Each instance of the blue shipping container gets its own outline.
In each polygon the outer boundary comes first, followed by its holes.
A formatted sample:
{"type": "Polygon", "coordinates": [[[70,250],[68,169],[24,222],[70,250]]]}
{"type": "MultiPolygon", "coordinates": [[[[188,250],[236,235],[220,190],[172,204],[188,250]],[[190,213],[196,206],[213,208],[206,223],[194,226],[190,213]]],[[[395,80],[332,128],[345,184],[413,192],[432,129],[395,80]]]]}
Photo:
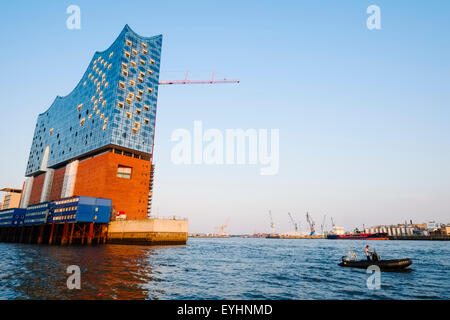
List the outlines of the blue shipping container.
{"type": "Polygon", "coordinates": [[[54,201],[52,210],[48,220],[49,223],[78,222],[108,223],[110,220],[111,209],[112,203],[111,199],[96,198],[81,196],[73,197],[54,201]]]}
{"type": "Polygon", "coordinates": [[[14,208],[10,209],[0,210],[0,227],[4,227],[19,226],[23,225],[26,209],[16,208],[14,208]]]}
{"type": "Polygon", "coordinates": [[[41,203],[28,206],[26,210],[24,222],[24,225],[39,225],[47,223],[48,216],[50,212],[51,208],[51,203],[47,202],[45,203],[41,203]]]}

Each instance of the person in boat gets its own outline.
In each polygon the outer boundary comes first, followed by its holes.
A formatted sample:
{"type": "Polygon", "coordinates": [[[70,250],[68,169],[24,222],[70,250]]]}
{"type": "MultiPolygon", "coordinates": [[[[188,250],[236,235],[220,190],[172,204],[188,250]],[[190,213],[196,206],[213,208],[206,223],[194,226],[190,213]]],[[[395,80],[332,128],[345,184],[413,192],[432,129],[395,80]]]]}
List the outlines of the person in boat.
{"type": "Polygon", "coordinates": [[[371,261],[371,257],[372,253],[369,249],[369,245],[366,245],[365,250],[366,255],[367,259],[367,261],[371,261]]]}

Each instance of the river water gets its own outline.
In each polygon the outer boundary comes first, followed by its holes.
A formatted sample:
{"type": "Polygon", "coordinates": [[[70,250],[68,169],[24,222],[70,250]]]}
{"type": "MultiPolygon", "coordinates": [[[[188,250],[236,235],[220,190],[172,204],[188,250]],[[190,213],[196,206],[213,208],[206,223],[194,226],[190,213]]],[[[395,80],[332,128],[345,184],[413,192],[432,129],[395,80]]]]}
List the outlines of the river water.
{"type": "Polygon", "coordinates": [[[74,246],[70,247],[0,243],[0,299],[450,299],[450,242],[428,241],[385,241],[285,239],[258,239],[248,238],[208,239],[190,238],[185,246],[154,247],[121,245],[85,246],[74,246]],[[375,247],[383,259],[408,257],[413,259],[412,271],[408,273],[381,272],[381,289],[370,290],[367,286],[367,279],[371,276],[364,270],[338,267],[339,260],[351,248],[363,259],[363,248],[367,243],[375,247]],[[81,289],[69,290],[66,283],[68,277],[67,268],[70,264],[79,266],[81,273],[81,289]]]}

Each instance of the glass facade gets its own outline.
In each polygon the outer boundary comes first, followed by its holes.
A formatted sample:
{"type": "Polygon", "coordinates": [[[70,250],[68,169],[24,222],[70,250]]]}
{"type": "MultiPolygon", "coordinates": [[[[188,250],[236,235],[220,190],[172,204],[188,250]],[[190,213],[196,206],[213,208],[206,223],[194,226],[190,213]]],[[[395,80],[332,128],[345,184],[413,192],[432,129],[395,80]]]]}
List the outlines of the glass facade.
{"type": "Polygon", "coordinates": [[[54,167],[108,145],[118,146],[151,155],[153,151],[153,146],[161,54],[162,36],[146,37],[138,36],[127,24],[118,37],[108,49],[102,52],[96,52],[80,82],[70,94],[64,97],[57,97],[48,110],[38,116],[25,176],[35,175],[42,169],[54,167]]]}

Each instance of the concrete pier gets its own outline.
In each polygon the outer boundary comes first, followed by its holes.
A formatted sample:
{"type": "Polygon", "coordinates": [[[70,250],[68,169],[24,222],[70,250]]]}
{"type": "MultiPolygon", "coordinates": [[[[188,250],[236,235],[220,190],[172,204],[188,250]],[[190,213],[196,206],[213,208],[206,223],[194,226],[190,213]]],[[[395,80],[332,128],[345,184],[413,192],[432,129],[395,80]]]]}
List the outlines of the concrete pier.
{"type": "Polygon", "coordinates": [[[183,220],[167,219],[151,218],[153,219],[138,220],[111,221],[108,227],[107,238],[107,243],[122,244],[158,245],[178,245],[186,244],[188,236],[188,220],[183,220]]]}

